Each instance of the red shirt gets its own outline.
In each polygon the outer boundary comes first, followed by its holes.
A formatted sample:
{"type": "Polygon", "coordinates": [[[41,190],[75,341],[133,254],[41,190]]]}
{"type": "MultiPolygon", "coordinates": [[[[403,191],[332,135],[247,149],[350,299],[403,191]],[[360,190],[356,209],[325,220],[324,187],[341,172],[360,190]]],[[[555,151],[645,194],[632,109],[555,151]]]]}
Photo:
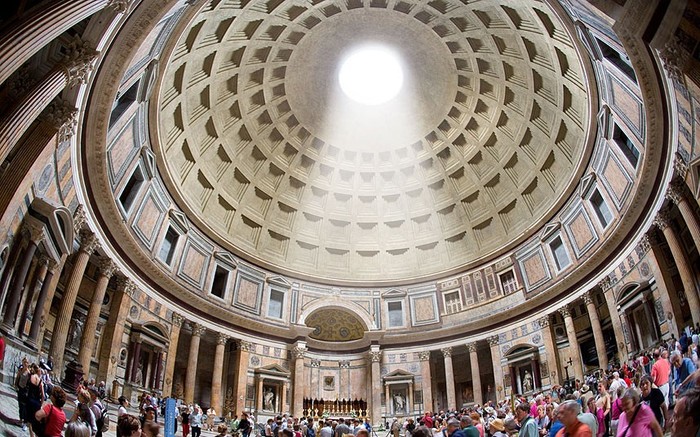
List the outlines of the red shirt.
{"type": "Polygon", "coordinates": [[[588,426],[577,420],[573,426],[569,427],[563,427],[557,432],[556,437],[565,437],[563,436],[572,437],[592,437],[592,431],[588,426]]]}
{"type": "Polygon", "coordinates": [[[4,361],[5,345],[4,337],[0,336],[0,363],[4,361]]]}
{"type": "Polygon", "coordinates": [[[666,359],[660,358],[652,365],[651,376],[655,385],[658,387],[663,385],[669,382],[670,369],[671,370],[669,361],[666,359]]]}
{"type": "Polygon", "coordinates": [[[42,409],[46,415],[45,422],[46,423],[44,435],[48,437],[61,437],[66,419],[64,411],[50,404],[46,404],[42,409]]]}

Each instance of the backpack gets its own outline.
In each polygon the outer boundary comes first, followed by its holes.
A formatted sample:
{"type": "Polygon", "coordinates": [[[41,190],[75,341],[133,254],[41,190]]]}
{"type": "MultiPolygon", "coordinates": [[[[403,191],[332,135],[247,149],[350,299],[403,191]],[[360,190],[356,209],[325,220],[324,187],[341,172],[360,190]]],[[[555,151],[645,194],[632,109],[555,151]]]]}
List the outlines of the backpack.
{"type": "Polygon", "coordinates": [[[104,433],[109,431],[110,419],[107,409],[103,406],[100,406],[100,418],[96,419],[96,425],[97,429],[104,433]]]}

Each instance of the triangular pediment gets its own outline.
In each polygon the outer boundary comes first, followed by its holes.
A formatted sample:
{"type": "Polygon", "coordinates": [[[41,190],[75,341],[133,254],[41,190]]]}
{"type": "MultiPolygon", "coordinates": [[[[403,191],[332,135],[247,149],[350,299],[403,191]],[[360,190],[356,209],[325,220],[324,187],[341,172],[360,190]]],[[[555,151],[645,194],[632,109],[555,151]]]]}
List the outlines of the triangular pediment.
{"type": "Polygon", "coordinates": [[[561,225],[559,222],[553,222],[555,223],[550,223],[545,226],[540,236],[540,240],[542,241],[546,241],[547,240],[551,237],[560,229],[561,225]]]}
{"type": "Polygon", "coordinates": [[[172,224],[176,227],[178,231],[184,234],[188,232],[189,228],[189,224],[185,214],[180,211],[173,209],[169,210],[169,214],[172,224]]]}
{"type": "Polygon", "coordinates": [[[387,291],[382,294],[382,297],[387,298],[399,297],[403,297],[407,295],[407,292],[408,291],[394,288],[387,291]]]}
{"type": "Polygon", "coordinates": [[[292,283],[285,278],[277,275],[273,276],[271,276],[266,279],[266,282],[270,284],[289,289],[292,287],[292,283]]]}
{"type": "Polygon", "coordinates": [[[587,198],[590,194],[590,192],[596,180],[596,176],[595,173],[589,173],[588,175],[584,176],[581,180],[579,191],[579,196],[583,198],[587,198]]]}
{"type": "Polygon", "coordinates": [[[255,374],[261,374],[279,376],[289,377],[291,375],[289,371],[280,365],[276,363],[272,364],[255,369],[255,374]]]}
{"type": "Polygon", "coordinates": [[[156,176],[156,159],[155,155],[151,149],[145,146],[141,150],[141,154],[144,164],[147,175],[149,179],[151,179],[156,176]]]}
{"type": "Polygon", "coordinates": [[[214,256],[217,261],[218,262],[227,266],[233,269],[237,268],[238,264],[237,260],[228,252],[218,251],[220,252],[215,252],[214,256]]]}
{"type": "Polygon", "coordinates": [[[383,377],[385,382],[402,382],[413,381],[414,375],[406,370],[400,369],[396,369],[383,377]]]}

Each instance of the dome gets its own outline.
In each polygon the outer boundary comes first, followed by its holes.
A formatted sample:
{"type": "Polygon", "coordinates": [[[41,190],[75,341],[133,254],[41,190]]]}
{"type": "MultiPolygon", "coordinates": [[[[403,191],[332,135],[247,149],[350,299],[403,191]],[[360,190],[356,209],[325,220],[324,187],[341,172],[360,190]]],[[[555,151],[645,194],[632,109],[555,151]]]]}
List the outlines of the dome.
{"type": "Polygon", "coordinates": [[[379,283],[414,281],[460,271],[502,255],[542,228],[577,186],[590,156],[594,132],[590,127],[594,113],[589,62],[571,36],[572,30],[547,3],[518,1],[358,3],[339,1],[300,6],[293,2],[252,1],[238,7],[224,1],[193,16],[169,51],[150,109],[151,141],[164,179],[173,198],[200,230],[237,255],[278,272],[323,282],[379,283]],[[338,77],[343,60],[355,50],[370,43],[394,51],[405,72],[405,83],[394,99],[379,105],[360,105],[343,94],[338,77]]]}

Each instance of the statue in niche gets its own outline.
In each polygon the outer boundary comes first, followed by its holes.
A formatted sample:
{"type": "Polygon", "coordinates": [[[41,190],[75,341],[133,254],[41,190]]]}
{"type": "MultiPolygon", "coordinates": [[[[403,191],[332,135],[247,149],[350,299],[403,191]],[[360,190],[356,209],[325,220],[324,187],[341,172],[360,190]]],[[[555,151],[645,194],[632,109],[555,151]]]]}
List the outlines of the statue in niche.
{"type": "Polygon", "coordinates": [[[81,339],[83,327],[83,321],[78,317],[74,318],[76,319],[72,319],[69,328],[68,336],[67,341],[67,345],[74,349],[79,347],[79,344],[81,339]]]}
{"type": "Polygon", "coordinates": [[[405,413],[405,399],[401,393],[397,392],[396,391],[393,397],[394,403],[394,411],[397,413],[402,412],[400,413],[405,413]]]}
{"type": "Polygon", "coordinates": [[[529,392],[533,390],[533,381],[532,376],[528,370],[525,370],[522,383],[523,387],[523,392],[525,393],[529,392]]]}
{"type": "Polygon", "coordinates": [[[136,369],[135,375],[134,378],[134,383],[138,385],[142,385],[143,381],[143,375],[141,366],[139,365],[136,369]]]}
{"type": "Polygon", "coordinates": [[[274,400],[275,396],[271,388],[270,386],[266,387],[263,396],[263,405],[265,410],[274,411],[274,400]]]}

